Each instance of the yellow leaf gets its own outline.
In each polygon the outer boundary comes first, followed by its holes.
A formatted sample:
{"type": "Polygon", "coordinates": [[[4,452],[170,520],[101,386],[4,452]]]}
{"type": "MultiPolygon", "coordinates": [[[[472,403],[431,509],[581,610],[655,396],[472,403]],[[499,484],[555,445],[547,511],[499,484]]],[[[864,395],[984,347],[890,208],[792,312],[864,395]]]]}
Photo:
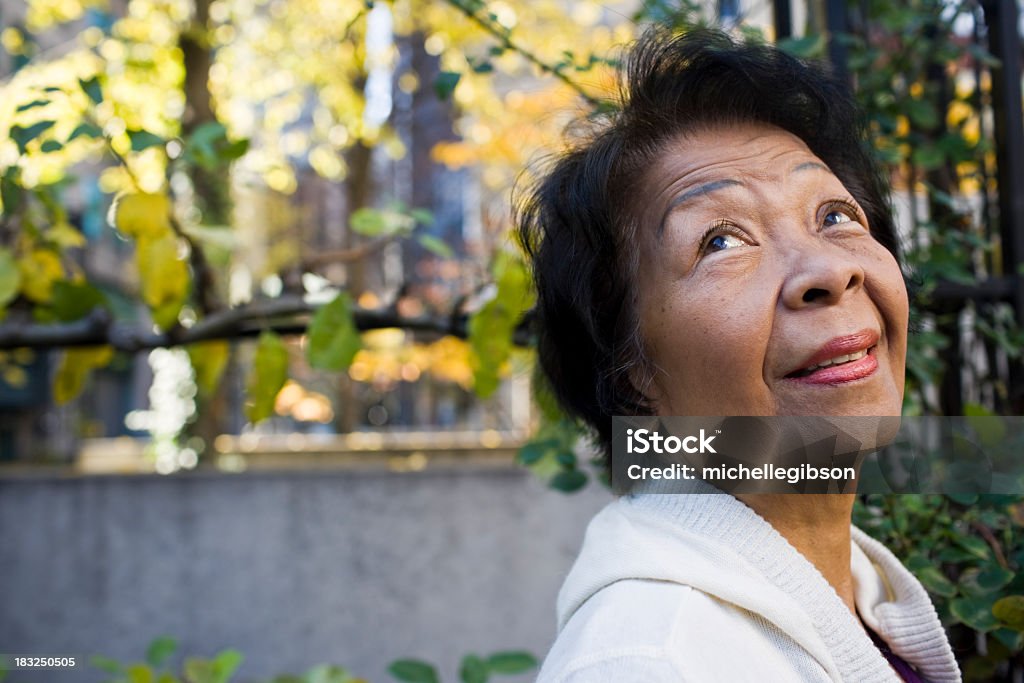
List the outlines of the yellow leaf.
{"type": "Polygon", "coordinates": [[[283,387],[287,380],[289,357],[287,348],[278,335],[271,331],[264,331],[260,336],[247,385],[247,397],[245,412],[248,419],[255,424],[273,415],[277,395],[283,387]]]}
{"type": "Polygon", "coordinates": [[[55,252],[47,249],[34,249],[18,259],[18,269],[20,273],[22,290],[26,297],[37,303],[47,303],[51,299],[54,282],[62,278],[64,274],[63,268],[59,257],[55,252]]]}
{"type": "Polygon", "coordinates": [[[179,254],[178,238],[172,233],[168,232],[159,237],[142,236],[138,239],[136,255],[136,261],[140,278],[142,299],[151,309],[155,321],[163,330],[173,326],[186,299],[189,286],[189,274],[187,265],[179,254]]]}
{"type": "Polygon", "coordinates": [[[22,388],[28,383],[28,375],[23,367],[16,365],[8,365],[3,367],[2,372],[2,379],[8,386],[16,388],[22,388]]]}
{"type": "Polygon", "coordinates": [[[187,350],[195,375],[195,382],[201,393],[207,395],[211,394],[216,390],[230,355],[230,347],[227,341],[219,340],[214,340],[187,345],[187,350]]]}
{"type": "Polygon", "coordinates": [[[82,390],[88,377],[93,370],[107,365],[113,357],[113,348],[105,345],[94,347],[84,347],[68,349],[63,355],[55,375],[53,390],[54,402],[58,405],[63,405],[77,396],[82,390]]]}
{"type": "Polygon", "coordinates": [[[161,237],[171,232],[170,225],[170,202],[166,195],[160,194],[137,193],[122,196],[118,201],[115,207],[115,225],[118,230],[127,236],[141,239],[145,237],[156,238],[161,237]]]}
{"type": "Polygon", "coordinates": [[[46,234],[47,239],[55,243],[60,247],[65,248],[83,247],[87,242],[83,234],[68,223],[62,222],[51,227],[46,234]]]}

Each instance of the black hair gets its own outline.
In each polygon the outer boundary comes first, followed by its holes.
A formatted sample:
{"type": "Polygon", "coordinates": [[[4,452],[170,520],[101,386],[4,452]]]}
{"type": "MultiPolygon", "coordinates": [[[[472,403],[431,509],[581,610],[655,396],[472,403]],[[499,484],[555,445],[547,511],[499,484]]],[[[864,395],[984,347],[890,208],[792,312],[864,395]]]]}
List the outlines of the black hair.
{"type": "Polygon", "coordinates": [[[833,172],[864,210],[873,236],[899,259],[896,230],[888,198],[889,186],[867,147],[865,126],[850,89],[823,66],[795,58],[768,44],[738,43],[719,30],[701,29],[676,36],[662,28],[649,29],[629,50],[620,73],[620,101],[598,120],[594,130],[558,156],[537,182],[515,197],[515,217],[519,238],[531,262],[537,297],[535,320],[540,365],[563,409],[592,428],[603,456],[611,455],[611,415],[651,415],[653,407],[641,388],[652,375],[640,337],[634,286],[638,267],[636,243],[640,194],[638,183],[672,138],[695,130],[725,124],[757,122],[773,125],[799,137],[833,172]]]}

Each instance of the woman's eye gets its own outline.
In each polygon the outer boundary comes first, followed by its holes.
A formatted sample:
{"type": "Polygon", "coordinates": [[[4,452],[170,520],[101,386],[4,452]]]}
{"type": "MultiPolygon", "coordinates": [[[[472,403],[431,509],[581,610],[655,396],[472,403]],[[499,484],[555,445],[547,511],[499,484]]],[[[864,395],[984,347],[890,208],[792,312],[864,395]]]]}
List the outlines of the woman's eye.
{"type": "Polygon", "coordinates": [[[833,209],[826,214],[823,221],[825,227],[831,227],[843,223],[854,222],[856,219],[850,216],[847,210],[841,209],[833,209]]]}
{"type": "Polygon", "coordinates": [[[712,252],[722,251],[737,246],[742,246],[746,243],[736,236],[728,234],[723,234],[712,237],[707,243],[707,251],[712,252]]]}

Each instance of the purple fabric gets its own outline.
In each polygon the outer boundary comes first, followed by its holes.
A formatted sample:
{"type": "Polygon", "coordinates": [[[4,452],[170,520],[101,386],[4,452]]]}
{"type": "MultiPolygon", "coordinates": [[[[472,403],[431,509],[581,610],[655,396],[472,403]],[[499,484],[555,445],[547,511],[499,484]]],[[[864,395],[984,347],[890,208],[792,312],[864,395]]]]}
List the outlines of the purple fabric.
{"type": "Polygon", "coordinates": [[[894,653],[882,639],[869,629],[867,630],[872,640],[883,655],[905,683],[929,683],[910,664],[894,653]]]}

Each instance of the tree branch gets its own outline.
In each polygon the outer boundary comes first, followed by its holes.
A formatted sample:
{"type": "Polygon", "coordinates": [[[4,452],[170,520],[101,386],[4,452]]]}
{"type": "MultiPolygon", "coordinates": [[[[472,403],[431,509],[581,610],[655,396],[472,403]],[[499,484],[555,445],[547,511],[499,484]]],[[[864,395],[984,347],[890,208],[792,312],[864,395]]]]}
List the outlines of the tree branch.
{"type": "Polygon", "coordinates": [[[303,258],[302,265],[305,270],[314,269],[321,266],[334,263],[349,263],[360,260],[379,251],[397,239],[399,235],[388,235],[350,248],[332,249],[306,254],[303,258]]]}
{"type": "Polygon", "coordinates": [[[499,30],[490,22],[479,16],[474,8],[467,5],[466,0],[447,0],[448,3],[460,11],[498,41],[505,48],[519,54],[544,72],[554,76],[578,93],[586,102],[596,109],[600,109],[602,104],[600,100],[584,90],[581,85],[571,79],[559,68],[546,63],[532,52],[523,47],[512,39],[508,31],[499,30]]]}
{"type": "MultiPolygon", "coordinates": [[[[19,348],[47,349],[108,344],[117,350],[130,353],[164,347],[172,347],[204,341],[252,337],[269,328],[283,335],[305,334],[309,318],[320,307],[297,296],[286,296],[275,299],[260,300],[241,306],[217,312],[201,320],[190,328],[176,328],[167,332],[152,332],[136,324],[115,321],[107,310],[98,307],[84,318],[74,322],[57,324],[26,324],[17,320],[0,324],[0,350],[19,348]]],[[[392,310],[355,309],[353,313],[354,324],[361,331],[390,328],[467,338],[469,315],[457,312],[446,315],[403,316],[392,310]]],[[[515,330],[513,341],[518,346],[528,346],[531,341],[529,313],[515,330]]]]}

